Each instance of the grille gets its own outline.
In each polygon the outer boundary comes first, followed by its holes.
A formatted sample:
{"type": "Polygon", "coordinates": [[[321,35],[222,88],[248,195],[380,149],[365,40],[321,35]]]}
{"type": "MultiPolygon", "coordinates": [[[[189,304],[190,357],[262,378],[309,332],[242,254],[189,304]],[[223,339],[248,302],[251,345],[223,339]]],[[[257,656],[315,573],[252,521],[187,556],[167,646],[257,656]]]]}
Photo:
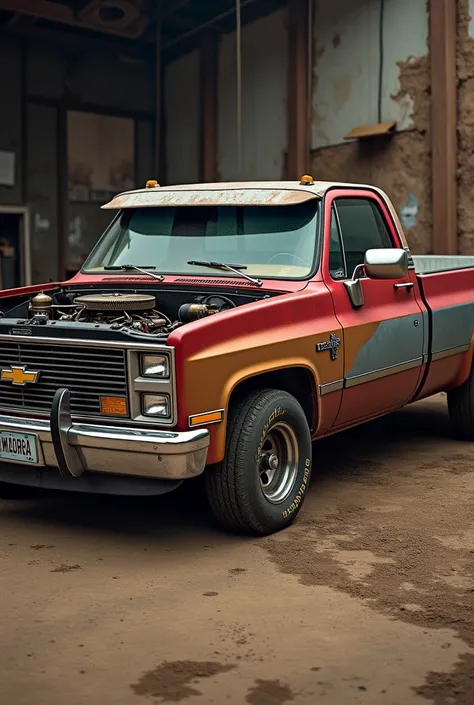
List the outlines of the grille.
{"type": "Polygon", "coordinates": [[[17,343],[0,341],[0,368],[22,365],[33,371],[40,371],[38,383],[24,386],[14,386],[11,382],[5,381],[0,382],[0,406],[42,412],[49,412],[55,392],[62,387],[69,388],[71,395],[71,414],[78,416],[89,416],[100,415],[100,399],[101,395],[114,396],[127,396],[127,376],[124,350],[102,347],[52,345],[41,343],[17,343]]]}

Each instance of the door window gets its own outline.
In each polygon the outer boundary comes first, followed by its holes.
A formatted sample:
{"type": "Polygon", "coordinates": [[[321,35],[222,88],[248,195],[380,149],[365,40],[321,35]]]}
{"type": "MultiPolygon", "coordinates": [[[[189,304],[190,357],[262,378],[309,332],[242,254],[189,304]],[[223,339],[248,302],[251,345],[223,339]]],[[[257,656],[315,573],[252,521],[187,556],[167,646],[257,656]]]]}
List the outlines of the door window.
{"type": "Polygon", "coordinates": [[[334,205],[331,211],[330,253],[329,251],[329,264],[330,274],[332,278],[337,280],[347,278],[346,264],[344,254],[338,222],[334,205]]]}
{"type": "Polygon", "coordinates": [[[342,233],[342,238],[347,270],[346,276],[351,276],[357,266],[364,263],[365,252],[369,249],[388,248],[393,247],[390,235],[380,211],[376,203],[369,199],[359,198],[342,198],[336,200],[337,213],[342,233]]]}

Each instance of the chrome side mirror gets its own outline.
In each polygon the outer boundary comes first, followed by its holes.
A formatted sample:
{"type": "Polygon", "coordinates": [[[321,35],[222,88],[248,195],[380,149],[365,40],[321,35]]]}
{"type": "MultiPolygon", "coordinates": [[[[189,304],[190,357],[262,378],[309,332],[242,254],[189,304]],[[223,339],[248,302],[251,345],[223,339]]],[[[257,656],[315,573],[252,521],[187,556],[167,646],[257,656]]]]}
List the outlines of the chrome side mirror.
{"type": "Polygon", "coordinates": [[[371,249],[366,251],[364,266],[367,277],[378,280],[395,280],[404,278],[408,272],[408,257],[407,253],[404,249],[394,248],[386,248],[384,249],[371,249]]]}
{"type": "Polygon", "coordinates": [[[404,249],[396,248],[384,248],[382,249],[373,249],[367,250],[365,254],[364,263],[357,266],[354,271],[351,279],[344,282],[345,287],[348,293],[353,308],[357,309],[364,305],[364,298],[361,279],[365,274],[369,279],[380,280],[395,280],[404,278],[408,272],[408,254],[404,249]]]}

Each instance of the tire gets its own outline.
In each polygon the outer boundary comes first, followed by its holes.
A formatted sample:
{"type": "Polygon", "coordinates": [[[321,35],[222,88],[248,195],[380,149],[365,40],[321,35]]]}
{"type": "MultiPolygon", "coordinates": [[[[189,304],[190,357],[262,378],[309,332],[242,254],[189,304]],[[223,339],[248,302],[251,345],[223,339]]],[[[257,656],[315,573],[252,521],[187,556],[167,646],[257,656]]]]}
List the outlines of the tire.
{"type": "Polygon", "coordinates": [[[471,369],[469,377],[460,387],[448,392],[448,410],[453,434],[457,439],[467,441],[474,441],[474,365],[471,369]]]}
{"type": "Polygon", "coordinates": [[[297,400],[286,392],[268,389],[251,393],[231,410],[229,416],[225,458],[222,462],[206,470],[205,481],[208,500],[215,516],[221,525],[235,532],[250,534],[267,535],[285,528],[293,522],[302,506],[310,480],[312,455],[311,433],[304,412],[297,400]]]}

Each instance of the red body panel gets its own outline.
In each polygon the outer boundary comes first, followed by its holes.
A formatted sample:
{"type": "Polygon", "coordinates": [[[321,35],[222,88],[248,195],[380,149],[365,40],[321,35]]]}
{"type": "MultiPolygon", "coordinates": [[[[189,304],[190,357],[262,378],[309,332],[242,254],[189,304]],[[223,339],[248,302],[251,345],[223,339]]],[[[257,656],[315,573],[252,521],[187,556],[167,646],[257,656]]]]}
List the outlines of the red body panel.
{"type": "Polygon", "coordinates": [[[417,278],[425,301],[432,317],[432,328],[430,340],[430,353],[434,353],[434,359],[430,359],[429,369],[422,389],[417,396],[418,400],[441,391],[456,387],[463,383],[469,375],[473,356],[473,342],[468,323],[474,319],[474,269],[470,268],[422,275],[417,278]],[[461,337],[457,338],[458,332],[449,325],[444,335],[445,342],[443,342],[443,325],[455,323],[461,337]],[[452,354],[437,360],[436,355],[449,353],[452,346],[452,354]],[[456,352],[457,342],[461,347],[469,345],[468,349],[456,352]]]}
{"type": "MultiPolygon", "coordinates": [[[[373,192],[362,190],[336,190],[329,192],[325,200],[323,267],[322,272],[323,278],[333,297],[336,316],[343,330],[345,356],[344,361],[344,377],[347,378],[365,348],[373,344],[374,350],[369,352],[374,371],[383,366],[383,362],[377,365],[377,345],[373,340],[382,323],[387,326],[387,335],[391,332],[386,323],[395,322],[404,317],[414,317],[417,324],[422,326],[422,313],[424,309],[418,299],[418,287],[414,272],[410,271],[399,283],[413,282],[413,290],[395,289],[393,280],[372,280],[364,277],[362,284],[365,304],[359,309],[353,308],[343,282],[332,278],[329,272],[329,258],[331,223],[331,211],[334,201],[339,198],[365,198],[376,202],[388,226],[394,247],[402,247],[398,234],[389,212],[381,198],[373,192]]],[[[354,386],[345,386],[341,406],[335,426],[344,426],[357,420],[383,413],[390,409],[402,406],[412,398],[419,382],[422,364],[421,359],[419,365],[408,370],[396,371],[389,376],[370,381],[370,371],[362,366],[360,380],[353,379],[354,386]]],[[[423,340],[420,336],[418,357],[422,357],[423,340]]],[[[386,344],[382,336],[378,348],[386,344]]],[[[383,361],[382,353],[378,358],[383,361]]]]}

